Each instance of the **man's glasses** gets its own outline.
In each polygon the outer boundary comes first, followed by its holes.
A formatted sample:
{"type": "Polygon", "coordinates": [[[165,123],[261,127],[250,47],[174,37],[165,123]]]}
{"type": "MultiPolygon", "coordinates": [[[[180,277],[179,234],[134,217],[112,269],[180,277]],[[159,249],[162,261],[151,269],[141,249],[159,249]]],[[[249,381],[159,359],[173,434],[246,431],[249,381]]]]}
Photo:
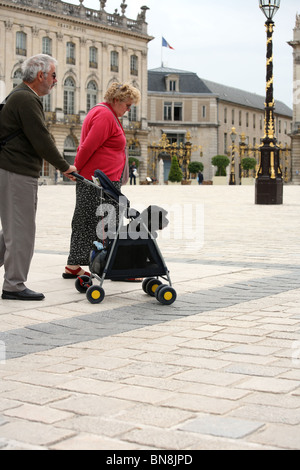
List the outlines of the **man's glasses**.
{"type": "MultiPolygon", "coordinates": [[[[51,75],[54,81],[56,78],[56,73],[55,72],[51,74],[51,75]]],[[[48,73],[45,73],[44,71],[44,77],[47,78],[48,77],[48,73]]]]}

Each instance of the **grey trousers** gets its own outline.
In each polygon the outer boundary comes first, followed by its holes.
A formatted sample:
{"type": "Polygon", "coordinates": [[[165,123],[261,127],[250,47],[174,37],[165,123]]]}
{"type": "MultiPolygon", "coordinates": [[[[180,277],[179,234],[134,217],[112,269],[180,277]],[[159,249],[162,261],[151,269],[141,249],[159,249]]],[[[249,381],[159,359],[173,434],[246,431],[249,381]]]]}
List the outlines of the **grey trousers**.
{"type": "Polygon", "coordinates": [[[0,231],[0,267],[4,265],[4,277],[3,290],[11,292],[20,292],[26,288],[25,283],[26,282],[34,250],[36,227],[36,214],[37,202],[38,182],[37,178],[17,174],[0,169],[0,216],[2,229],[0,231]]]}

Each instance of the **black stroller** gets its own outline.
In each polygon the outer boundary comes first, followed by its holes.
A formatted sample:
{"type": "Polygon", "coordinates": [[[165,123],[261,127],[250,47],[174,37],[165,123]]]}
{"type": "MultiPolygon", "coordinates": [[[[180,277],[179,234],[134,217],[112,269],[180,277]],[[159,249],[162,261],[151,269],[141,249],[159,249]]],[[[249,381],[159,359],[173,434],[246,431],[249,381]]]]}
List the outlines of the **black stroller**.
{"type": "Polygon", "coordinates": [[[150,296],[155,297],[162,305],[170,305],[175,302],[177,295],[175,290],[172,286],[170,275],[156,241],[157,233],[168,225],[167,212],[158,206],[150,206],[141,213],[130,208],[130,202],[121,192],[116,189],[108,177],[102,171],[97,170],[92,182],[77,174],[73,174],[77,179],[102,191],[111,199],[118,203],[119,211],[119,222],[114,230],[108,230],[103,245],[95,241],[90,254],[90,266],[91,276],[81,276],[76,279],[75,286],[80,293],[84,293],[91,304],[100,304],[106,296],[103,287],[105,279],[122,281],[131,278],[144,278],[142,285],[144,292],[150,296]],[[93,285],[93,277],[100,281],[100,285],[93,285]],[[168,282],[168,286],[162,282],[159,277],[168,282]],[[129,221],[128,225],[123,224],[124,219],[129,221]]]}

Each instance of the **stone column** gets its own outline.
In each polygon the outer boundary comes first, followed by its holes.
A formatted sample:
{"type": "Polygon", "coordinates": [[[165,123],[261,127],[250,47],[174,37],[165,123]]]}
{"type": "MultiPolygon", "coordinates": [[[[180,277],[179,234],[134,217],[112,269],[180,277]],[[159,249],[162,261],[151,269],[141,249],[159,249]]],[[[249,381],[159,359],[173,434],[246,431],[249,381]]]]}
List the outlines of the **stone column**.
{"type": "Polygon", "coordinates": [[[293,118],[291,140],[291,149],[292,169],[292,184],[300,184],[300,15],[296,15],[296,24],[294,30],[294,36],[293,40],[288,43],[293,49],[293,87],[294,91],[293,106],[293,118]]]}

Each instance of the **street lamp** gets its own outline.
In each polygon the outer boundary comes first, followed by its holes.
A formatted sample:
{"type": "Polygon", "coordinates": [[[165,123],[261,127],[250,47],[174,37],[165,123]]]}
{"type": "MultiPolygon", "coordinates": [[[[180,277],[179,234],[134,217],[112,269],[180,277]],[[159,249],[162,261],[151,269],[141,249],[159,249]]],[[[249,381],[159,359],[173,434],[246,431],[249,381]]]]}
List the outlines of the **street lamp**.
{"type": "Polygon", "coordinates": [[[282,0],[259,0],[259,5],[265,15],[268,20],[272,20],[276,13],[280,7],[280,1],[282,0]]]}
{"type": "Polygon", "coordinates": [[[235,132],[235,128],[233,127],[230,134],[232,144],[231,151],[231,171],[230,176],[229,185],[236,185],[236,181],[235,154],[235,142],[237,137],[237,133],[235,132]]]}
{"type": "Polygon", "coordinates": [[[267,19],[265,24],[267,32],[267,66],[266,89],[265,116],[265,129],[263,143],[260,149],[261,155],[256,181],[256,189],[255,200],[256,204],[283,204],[283,182],[279,159],[279,149],[275,135],[275,121],[274,116],[275,104],[273,94],[273,35],[274,25],[273,18],[280,6],[280,0],[259,0],[259,5],[267,19]]]}

